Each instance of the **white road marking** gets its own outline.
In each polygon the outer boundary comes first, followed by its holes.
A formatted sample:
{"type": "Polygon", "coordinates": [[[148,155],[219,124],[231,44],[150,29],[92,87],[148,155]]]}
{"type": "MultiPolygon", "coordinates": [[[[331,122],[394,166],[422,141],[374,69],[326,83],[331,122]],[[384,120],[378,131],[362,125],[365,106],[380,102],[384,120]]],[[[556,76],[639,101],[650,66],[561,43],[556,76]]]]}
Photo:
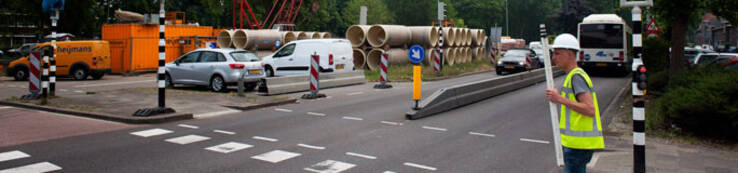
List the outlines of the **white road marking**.
{"type": "Polygon", "coordinates": [[[324,97],[327,99],[332,99],[332,96],[326,96],[328,97],[324,97]]]}
{"type": "Polygon", "coordinates": [[[300,153],[296,153],[285,151],[279,150],[275,150],[269,152],[251,157],[253,159],[261,160],[264,161],[272,163],[276,163],[289,159],[302,155],[300,153]]]}
{"type": "Polygon", "coordinates": [[[306,148],[320,150],[324,150],[325,148],[326,147],[316,146],[310,145],[299,143],[301,144],[297,144],[297,146],[303,147],[306,148]]]}
{"type": "Polygon", "coordinates": [[[447,129],[443,128],[434,127],[428,126],[422,126],[422,128],[431,130],[442,131],[447,131],[447,129]]]}
{"type": "Polygon", "coordinates": [[[277,108],[273,110],[276,110],[274,111],[287,112],[292,112],[294,111],[287,109],[277,108]]]}
{"type": "Polygon", "coordinates": [[[0,108],[1,109],[7,109],[12,108],[14,107],[7,106],[3,106],[1,107],[0,108]]]}
{"type": "Polygon", "coordinates": [[[600,155],[598,153],[594,153],[592,158],[590,162],[588,163],[586,167],[589,168],[593,168],[596,164],[598,160],[600,155]]]}
{"type": "Polygon", "coordinates": [[[304,168],[304,170],[317,173],[339,173],[346,170],[350,169],[356,166],[355,164],[348,163],[337,161],[331,160],[327,160],[313,165],[307,168],[304,168]]]}
{"type": "Polygon", "coordinates": [[[251,138],[258,140],[266,141],[271,142],[277,142],[278,140],[279,139],[270,138],[259,136],[254,136],[251,138]]]}
{"type": "Polygon", "coordinates": [[[146,130],[142,131],[134,132],[130,133],[130,134],[143,137],[148,137],[160,135],[171,133],[173,133],[174,132],[169,130],[157,128],[155,129],[146,130]]]}
{"type": "Polygon", "coordinates": [[[427,166],[414,163],[409,162],[405,162],[404,165],[407,166],[423,169],[429,170],[431,171],[435,171],[438,170],[434,167],[427,166]]]}
{"type": "Polygon", "coordinates": [[[400,126],[404,124],[396,122],[385,121],[381,121],[381,123],[391,125],[400,126]]]}
{"type": "Polygon", "coordinates": [[[342,119],[355,120],[360,121],[364,119],[356,117],[345,116],[341,118],[344,118],[342,119]]]}
{"type": "Polygon", "coordinates": [[[73,92],[80,93],[87,93],[84,91],[80,90],[76,90],[73,92]]]}
{"type": "Polygon", "coordinates": [[[220,130],[215,130],[212,132],[218,133],[230,135],[234,135],[237,133],[233,132],[220,130]]]}
{"type": "Polygon", "coordinates": [[[199,129],[199,127],[197,126],[185,124],[178,124],[179,127],[194,129],[199,129]]]}
{"type": "Polygon", "coordinates": [[[13,151],[0,153],[0,162],[2,162],[10,160],[18,159],[23,158],[29,157],[31,156],[23,152],[16,150],[17,151],[13,151]]]}
{"type": "Polygon", "coordinates": [[[395,173],[397,172],[389,171],[385,171],[382,173],[395,173]]]}
{"type": "Polygon", "coordinates": [[[307,112],[308,115],[321,116],[326,116],[326,114],[320,113],[311,112],[307,112]]]}
{"type": "Polygon", "coordinates": [[[48,162],[40,162],[42,163],[37,163],[9,169],[1,170],[0,169],[0,173],[40,173],[54,171],[61,170],[62,168],[58,166],[48,162]]]}
{"type": "Polygon", "coordinates": [[[227,110],[220,111],[216,112],[213,112],[198,114],[193,115],[194,118],[199,119],[213,117],[222,115],[227,114],[241,112],[240,110],[229,109],[227,110]]]}
{"type": "Polygon", "coordinates": [[[233,152],[240,150],[249,148],[253,147],[252,145],[235,142],[230,142],[226,143],[210,147],[204,149],[216,152],[224,153],[225,154],[233,152]]]}
{"type": "Polygon", "coordinates": [[[490,134],[481,133],[473,132],[469,132],[470,135],[484,136],[494,138],[495,136],[496,135],[490,134]]]}
{"type": "Polygon", "coordinates": [[[153,83],[156,81],[154,80],[143,80],[141,81],[120,82],[106,83],[98,84],[91,84],[81,85],[73,86],[77,88],[88,87],[104,86],[113,85],[129,84],[138,83],[144,83],[149,82],[153,83]]]}
{"type": "Polygon", "coordinates": [[[165,141],[172,143],[181,144],[179,145],[184,145],[197,142],[208,140],[210,139],[210,137],[195,135],[186,135],[188,136],[184,136],[167,139],[165,141]]]}
{"type": "Polygon", "coordinates": [[[532,139],[520,138],[521,141],[528,142],[538,143],[545,144],[549,144],[549,142],[548,141],[538,140],[532,139]]]}
{"type": "Polygon", "coordinates": [[[61,92],[68,92],[70,90],[64,89],[60,89],[61,92]]]}
{"type": "Polygon", "coordinates": [[[349,156],[353,156],[367,159],[374,160],[378,158],[374,156],[366,155],[357,153],[349,152],[344,153],[349,156]]]}
{"type": "Polygon", "coordinates": [[[353,93],[349,93],[346,95],[350,96],[362,94],[365,92],[355,92],[353,93]]]}

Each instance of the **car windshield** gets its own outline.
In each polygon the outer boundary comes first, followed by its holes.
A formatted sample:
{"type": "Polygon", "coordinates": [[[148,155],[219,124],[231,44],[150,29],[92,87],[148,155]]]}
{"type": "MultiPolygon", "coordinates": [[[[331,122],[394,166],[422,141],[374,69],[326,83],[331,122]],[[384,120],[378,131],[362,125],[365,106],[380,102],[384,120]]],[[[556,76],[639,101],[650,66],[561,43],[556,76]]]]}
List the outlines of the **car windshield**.
{"type": "Polygon", "coordinates": [[[260,61],[259,57],[252,53],[247,51],[236,51],[238,52],[234,52],[230,53],[230,54],[236,62],[255,62],[260,61]]]}

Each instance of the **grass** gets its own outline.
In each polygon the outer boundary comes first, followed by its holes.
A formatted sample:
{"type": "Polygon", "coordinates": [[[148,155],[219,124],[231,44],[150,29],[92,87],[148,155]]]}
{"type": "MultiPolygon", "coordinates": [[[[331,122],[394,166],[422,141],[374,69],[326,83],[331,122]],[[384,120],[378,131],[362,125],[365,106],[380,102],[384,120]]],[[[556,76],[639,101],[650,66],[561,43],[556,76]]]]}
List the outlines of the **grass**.
{"type": "MultiPolygon", "coordinates": [[[[487,71],[493,70],[494,66],[490,64],[488,60],[484,59],[478,60],[462,64],[454,64],[453,66],[445,65],[440,73],[435,72],[432,66],[428,65],[423,65],[422,70],[422,79],[425,81],[441,79],[447,77],[460,75],[465,73],[487,71]]],[[[401,81],[410,81],[412,78],[412,67],[411,63],[406,65],[392,65],[388,66],[388,80],[396,82],[401,81]]],[[[366,80],[374,82],[379,81],[380,72],[377,70],[371,71],[366,69],[365,74],[366,80]]]]}

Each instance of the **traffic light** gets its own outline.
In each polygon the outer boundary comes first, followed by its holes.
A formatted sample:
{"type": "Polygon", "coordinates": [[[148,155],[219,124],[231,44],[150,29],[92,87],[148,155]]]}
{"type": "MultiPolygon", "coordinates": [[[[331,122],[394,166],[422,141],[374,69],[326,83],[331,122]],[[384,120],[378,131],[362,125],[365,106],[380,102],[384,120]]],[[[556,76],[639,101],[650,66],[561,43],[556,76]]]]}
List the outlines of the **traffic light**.
{"type": "Polygon", "coordinates": [[[635,83],[636,81],[637,87],[640,91],[641,90],[645,91],[647,87],[646,68],[644,65],[640,65],[636,68],[636,72],[634,74],[633,79],[635,83]]]}
{"type": "Polygon", "coordinates": [[[438,16],[438,20],[444,20],[445,18],[445,10],[446,12],[445,8],[446,4],[443,2],[438,2],[437,11],[438,16]]]}

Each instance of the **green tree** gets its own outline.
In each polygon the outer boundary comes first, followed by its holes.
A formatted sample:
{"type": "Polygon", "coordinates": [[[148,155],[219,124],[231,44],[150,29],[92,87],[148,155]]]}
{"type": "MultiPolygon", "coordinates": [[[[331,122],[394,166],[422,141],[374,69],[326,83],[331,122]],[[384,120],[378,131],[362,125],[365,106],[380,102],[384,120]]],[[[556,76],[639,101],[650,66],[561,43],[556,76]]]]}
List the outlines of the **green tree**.
{"type": "Polygon", "coordinates": [[[581,22],[583,18],[595,12],[592,8],[586,5],[580,0],[564,0],[561,7],[558,11],[549,16],[554,21],[553,29],[560,32],[565,33],[577,33],[577,25],[581,22]]]}
{"type": "MultiPolygon", "coordinates": [[[[378,24],[385,24],[394,23],[394,13],[390,12],[383,0],[352,0],[347,2],[346,3],[346,7],[341,10],[342,19],[343,23],[341,23],[337,28],[347,28],[351,25],[359,24],[360,18],[360,6],[367,6],[367,25],[378,24]]],[[[337,33],[342,35],[344,33],[337,33]]]]}

